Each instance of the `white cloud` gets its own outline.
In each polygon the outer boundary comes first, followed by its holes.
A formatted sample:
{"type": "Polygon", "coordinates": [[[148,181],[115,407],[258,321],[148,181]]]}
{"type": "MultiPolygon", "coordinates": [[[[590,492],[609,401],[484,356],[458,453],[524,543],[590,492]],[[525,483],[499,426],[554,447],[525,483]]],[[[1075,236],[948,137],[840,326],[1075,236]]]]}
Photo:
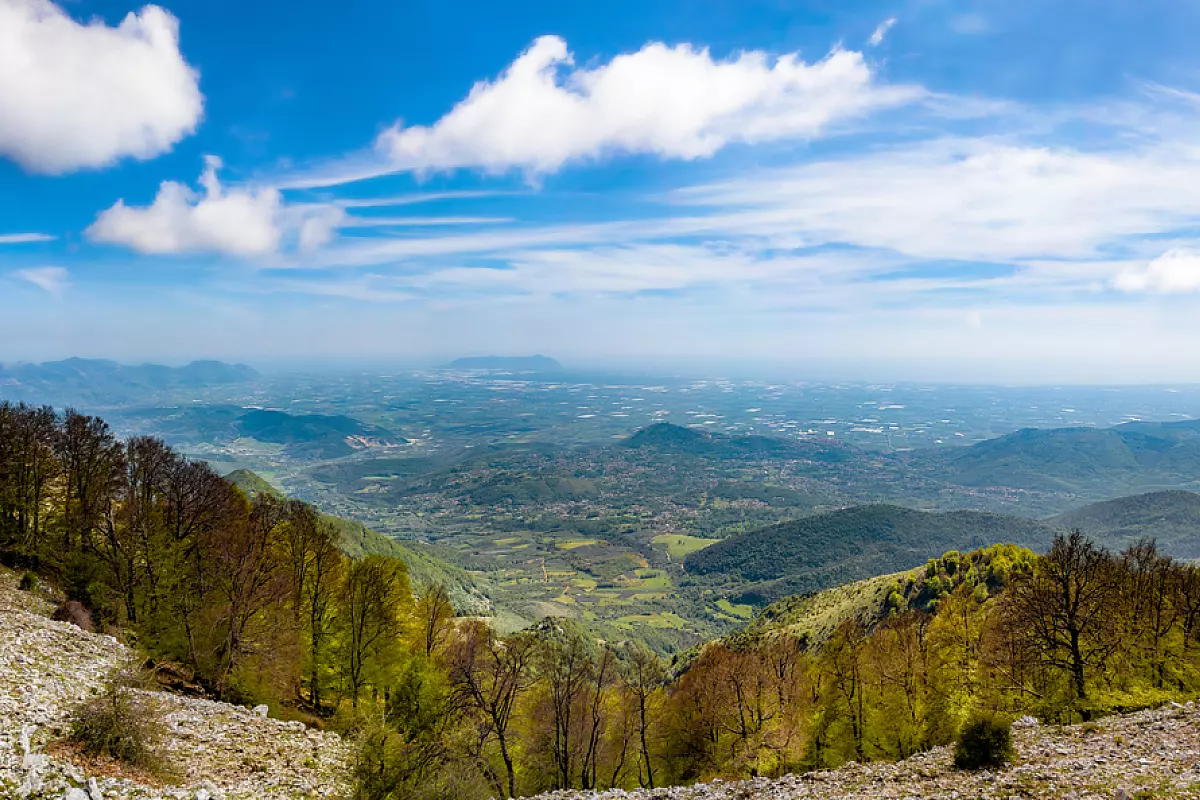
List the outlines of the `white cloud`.
{"type": "Polygon", "coordinates": [[[56,174],[83,168],[103,166],[128,156],[144,160],[167,151],[180,139],[193,132],[202,115],[203,99],[198,86],[198,73],[186,63],[179,49],[178,20],[157,6],[147,6],[138,13],[131,13],[114,29],[99,20],[80,25],[50,0],[0,0],[0,156],[8,156],[29,171],[56,174]]]}
{"type": "Polygon", "coordinates": [[[347,214],[339,207],[328,205],[286,207],[282,215],[284,227],[296,230],[296,245],[301,252],[310,252],[326,245],[334,239],[338,228],[345,224],[348,218],[347,214]]]}
{"type": "Polygon", "coordinates": [[[0,244],[11,244],[34,243],[53,241],[56,237],[47,234],[37,233],[17,233],[15,234],[0,234],[0,244]]]}
{"type": "MultiPolygon", "coordinates": [[[[258,190],[243,189],[223,190],[216,173],[222,162],[213,155],[205,158],[205,169],[199,181],[202,194],[178,182],[163,181],[151,206],[145,207],[130,207],[121,200],[103,212],[87,230],[87,235],[94,241],[127,246],[142,253],[167,254],[190,252],[217,252],[243,256],[264,255],[278,250],[282,236],[280,220],[282,202],[280,192],[270,188],[258,190]]],[[[311,241],[319,241],[324,232],[319,227],[308,235],[311,241]]]]}
{"type": "Polygon", "coordinates": [[[427,288],[446,286],[537,294],[592,294],[682,291],[692,289],[756,292],[769,302],[775,301],[768,295],[786,287],[793,301],[801,294],[823,293],[867,271],[885,269],[894,266],[895,260],[873,255],[830,253],[795,255],[764,254],[754,249],[715,244],[691,245],[668,243],[573,250],[533,250],[511,254],[504,268],[474,268],[452,267],[409,278],[409,285],[427,288]]]}
{"type": "Polygon", "coordinates": [[[889,30],[894,26],[897,21],[895,17],[887,19],[878,25],[870,37],[868,41],[871,46],[880,46],[889,30]]]}
{"type": "Polygon", "coordinates": [[[1063,147],[1021,146],[993,139],[953,140],[933,141],[765,173],[677,193],[677,201],[714,208],[708,219],[728,231],[760,235],[788,233],[805,237],[811,243],[844,243],[897,251],[918,258],[1008,261],[1015,259],[1100,257],[1107,246],[1129,246],[1133,237],[1174,230],[1200,221],[1200,197],[1194,188],[1200,180],[1200,150],[1188,143],[1151,143],[1140,148],[1090,152],[1063,147]]]}
{"type": "Polygon", "coordinates": [[[61,267],[51,267],[30,268],[17,270],[12,273],[15,277],[28,282],[53,295],[60,296],[69,286],[69,274],[67,270],[61,267]]]}
{"type": "Polygon", "coordinates": [[[1177,248],[1167,252],[1145,265],[1130,267],[1118,273],[1111,282],[1113,286],[1122,291],[1134,293],[1148,292],[1165,294],[1182,293],[1192,293],[1200,291],[1200,252],[1177,248]]]}
{"type": "Polygon", "coordinates": [[[466,98],[432,126],[395,127],[381,134],[376,143],[392,169],[420,171],[478,167],[495,173],[517,168],[534,174],[552,172],[570,162],[617,153],[645,153],[671,158],[692,159],[708,157],[732,142],[752,143],[816,137],[836,125],[879,108],[900,105],[925,96],[919,87],[877,85],[862,54],[838,49],[811,65],[794,53],[774,59],[759,51],[744,52],[729,60],[714,60],[708,50],[654,43],[593,68],[568,69],[575,64],[564,40],[554,36],[539,37],[497,80],[477,83],[466,98]]]}

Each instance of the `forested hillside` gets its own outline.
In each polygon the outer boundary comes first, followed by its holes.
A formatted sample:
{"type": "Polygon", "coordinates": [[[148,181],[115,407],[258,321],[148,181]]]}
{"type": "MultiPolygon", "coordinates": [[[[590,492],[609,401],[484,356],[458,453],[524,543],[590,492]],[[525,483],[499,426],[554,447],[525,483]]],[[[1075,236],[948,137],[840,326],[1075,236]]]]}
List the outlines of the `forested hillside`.
{"type": "MultiPolygon", "coordinates": [[[[446,588],[454,606],[460,613],[479,616],[490,616],[492,609],[491,603],[466,571],[448,562],[431,547],[415,542],[402,542],[386,537],[358,522],[317,512],[319,519],[336,533],[340,550],[350,558],[361,558],[368,555],[376,555],[398,558],[406,564],[414,591],[423,594],[439,586],[446,588]]],[[[252,499],[261,494],[270,495],[283,500],[286,496],[258,475],[248,470],[237,470],[224,477],[252,499]]]]}
{"type": "Polygon", "coordinates": [[[966,486],[1003,486],[1036,491],[1061,491],[1095,497],[1158,487],[1194,486],[1200,473],[1200,439],[1193,423],[1140,423],[1107,428],[1026,429],[973,445],[960,452],[948,451],[938,472],[946,480],[966,486]]]}
{"type": "Polygon", "coordinates": [[[710,433],[683,426],[662,422],[640,429],[625,441],[624,446],[632,448],[647,448],[666,453],[679,453],[720,458],[771,457],[808,459],[833,462],[845,461],[855,453],[852,449],[837,442],[828,443],[812,440],[787,439],[757,435],[730,436],[710,433]]]}
{"type": "Polygon", "coordinates": [[[1123,548],[1143,537],[1153,537],[1163,551],[1179,558],[1192,559],[1200,558],[1200,494],[1183,491],[1164,491],[1125,497],[1089,505],[1077,510],[1053,517],[1048,522],[1061,528],[1082,530],[1090,536],[1113,548],[1123,548]]]}
{"type": "Polygon", "coordinates": [[[737,581],[740,598],[759,603],[794,594],[807,593],[917,565],[948,550],[970,550],[1000,541],[1040,548],[1049,544],[1054,530],[1041,523],[1011,516],[973,512],[928,513],[890,505],[866,505],[808,517],[735,535],[687,556],[684,567],[692,574],[726,576],[737,581]]]}

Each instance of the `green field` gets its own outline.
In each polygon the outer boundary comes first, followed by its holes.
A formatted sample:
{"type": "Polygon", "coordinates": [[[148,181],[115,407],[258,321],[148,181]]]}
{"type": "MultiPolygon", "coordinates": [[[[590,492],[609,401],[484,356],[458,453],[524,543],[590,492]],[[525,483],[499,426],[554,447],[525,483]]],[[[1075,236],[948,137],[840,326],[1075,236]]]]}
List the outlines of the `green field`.
{"type": "Polygon", "coordinates": [[[746,620],[750,619],[754,616],[755,610],[754,606],[747,604],[734,604],[725,598],[721,598],[716,604],[719,609],[726,614],[738,620],[746,620]]]}
{"type": "Polygon", "coordinates": [[[691,553],[701,550],[721,540],[715,539],[676,534],[664,534],[655,537],[651,540],[653,544],[665,546],[670,557],[675,560],[681,560],[691,553]]]}
{"type": "Polygon", "coordinates": [[[558,548],[565,550],[572,550],[577,548],[590,546],[596,544],[596,540],[592,539],[583,539],[579,540],[572,540],[562,541],[557,543],[558,548]]]}

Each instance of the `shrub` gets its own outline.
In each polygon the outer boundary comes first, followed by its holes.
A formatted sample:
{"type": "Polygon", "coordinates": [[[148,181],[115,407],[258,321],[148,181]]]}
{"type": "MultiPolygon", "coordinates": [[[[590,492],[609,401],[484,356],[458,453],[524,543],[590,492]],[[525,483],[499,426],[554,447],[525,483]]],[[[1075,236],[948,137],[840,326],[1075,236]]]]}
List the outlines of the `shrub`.
{"type": "Polygon", "coordinates": [[[30,571],[25,571],[21,577],[17,588],[22,591],[32,591],[36,589],[39,583],[37,575],[30,571]]]}
{"type": "Polygon", "coordinates": [[[134,674],[124,671],[116,674],[109,679],[100,695],[81,704],[73,713],[70,737],[86,754],[104,756],[153,773],[165,773],[165,764],[161,756],[161,747],[165,730],[159,718],[159,709],[152,699],[134,688],[132,684],[137,682],[134,674]]]}
{"type": "Polygon", "coordinates": [[[961,731],[954,750],[954,765],[961,769],[978,769],[999,767],[1012,760],[1015,755],[1012,739],[1011,723],[992,716],[981,716],[969,720],[961,731]]]}
{"type": "Polygon", "coordinates": [[[353,800],[391,800],[401,795],[406,783],[403,742],[399,735],[390,729],[379,720],[366,725],[357,738],[351,769],[354,787],[353,800]]]}
{"type": "Polygon", "coordinates": [[[77,601],[89,608],[97,608],[97,599],[94,595],[100,582],[101,566],[97,558],[84,552],[73,552],[67,558],[63,568],[63,589],[67,600],[77,601]]]}

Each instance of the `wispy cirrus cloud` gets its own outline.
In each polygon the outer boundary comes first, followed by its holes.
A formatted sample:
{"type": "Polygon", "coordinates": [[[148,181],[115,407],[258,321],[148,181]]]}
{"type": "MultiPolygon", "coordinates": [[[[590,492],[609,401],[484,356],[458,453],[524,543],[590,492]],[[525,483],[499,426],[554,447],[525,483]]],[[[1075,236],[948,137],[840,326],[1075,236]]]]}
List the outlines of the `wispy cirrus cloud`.
{"type": "Polygon", "coordinates": [[[11,244],[40,243],[43,242],[55,241],[56,237],[48,234],[47,233],[18,233],[0,234],[0,245],[11,244]]]}
{"type": "Polygon", "coordinates": [[[14,277],[31,284],[56,297],[60,297],[70,285],[69,278],[69,272],[65,268],[54,266],[20,269],[10,273],[14,277]]]}
{"type": "Polygon", "coordinates": [[[885,37],[892,27],[896,24],[897,20],[894,16],[880,23],[875,29],[868,40],[868,44],[873,47],[878,46],[883,42],[885,37]]]}
{"type": "Polygon", "coordinates": [[[1104,249],[1123,245],[1134,237],[1165,233],[1200,222],[1200,195],[1193,190],[1200,177],[1200,151],[1186,142],[1154,141],[1132,148],[1117,142],[1110,148],[1080,150],[1068,146],[1021,144],[1002,139],[956,138],[920,142],[681,190],[675,197],[683,204],[717,209],[727,219],[735,209],[743,223],[794,230],[816,242],[839,242],[894,250],[914,257],[976,259],[1080,258],[1101,256],[1104,249]]]}

